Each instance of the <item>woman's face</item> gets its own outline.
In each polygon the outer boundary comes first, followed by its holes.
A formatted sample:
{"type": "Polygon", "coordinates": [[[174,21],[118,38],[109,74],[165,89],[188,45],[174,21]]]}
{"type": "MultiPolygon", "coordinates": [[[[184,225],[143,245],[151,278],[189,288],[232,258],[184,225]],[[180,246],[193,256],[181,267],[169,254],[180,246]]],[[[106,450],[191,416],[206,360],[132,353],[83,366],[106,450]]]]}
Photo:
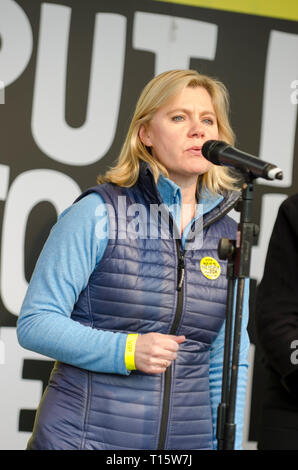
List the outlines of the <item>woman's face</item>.
{"type": "Polygon", "coordinates": [[[205,88],[201,87],[192,88],[188,87],[180,92],[172,99],[157,111],[150,122],[147,126],[142,126],[139,134],[142,141],[146,146],[151,147],[152,155],[158,160],[167,168],[170,178],[176,183],[196,181],[198,175],[206,173],[212,164],[203,157],[201,151],[203,144],[208,140],[213,139],[218,140],[218,131],[217,120],[211,98],[205,88]]]}

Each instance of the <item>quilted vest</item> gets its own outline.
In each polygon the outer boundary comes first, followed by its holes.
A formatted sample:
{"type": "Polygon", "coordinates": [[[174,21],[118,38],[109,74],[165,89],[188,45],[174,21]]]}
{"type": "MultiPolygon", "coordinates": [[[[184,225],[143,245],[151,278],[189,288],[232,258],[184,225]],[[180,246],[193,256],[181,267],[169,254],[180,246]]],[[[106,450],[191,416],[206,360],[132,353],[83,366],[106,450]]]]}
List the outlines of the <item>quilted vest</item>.
{"type": "Polygon", "coordinates": [[[114,222],[110,224],[110,237],[104,256],[90,277],[87,287],[82,291],[72,313],[72,319],[93,328],[118,332],[143,334],[151,332],[186,336],[186,341],[180,345],[177,358],[164,374],[147,374],[134,370],[127,376],[91,372],[62,363],[56,362],[38,412],[34,431],[28,447],[32,449],[94,449],[99,450],[126,449],[213,449],[213,439],[209,376],[210,348],[224,322],[227,284],[226,275],[226,262],[219,260],[217,254],[218,240],[222,237],[235,238],[237,224],[226,214],[238,200],[238,193],[228,193],[220,204],[203,218],[203,244],[196,249],[187,249],[191,242],[183,250],[179,239],[174,237],[174,225],[170,217],[170,237],[163,237],[159,226],[159,235],[155,237],[135,236],[135,225],[129,215],[133,203],[145,208],[143,215],[149,222],[150,205],[162,203],[150,169],[142,163],[138,183],[133,188],[123,188],[109,183],[96,186],[83,193],[79,199],[92,192],[97,192],[114,211],[114,222]],[[221,275],[213,280],[204,276],[199,263],[205,257],[215,258],[221,266],[221,275]],[[121,203],[125,202],[126,213],[119,209],[119,196],[121,203]]]}

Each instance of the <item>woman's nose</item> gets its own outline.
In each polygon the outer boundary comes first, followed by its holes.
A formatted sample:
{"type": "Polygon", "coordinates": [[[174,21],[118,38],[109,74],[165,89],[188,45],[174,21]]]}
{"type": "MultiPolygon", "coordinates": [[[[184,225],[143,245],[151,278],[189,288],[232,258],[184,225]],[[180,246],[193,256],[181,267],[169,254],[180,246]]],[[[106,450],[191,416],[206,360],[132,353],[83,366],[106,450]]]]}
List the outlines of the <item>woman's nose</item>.
{"type": "Polygon", "coordinates": [[[194,136],[202,137],[201,136],[205,134],[203,133],[205,132],[203,124],[199,121],[194,121],[191,126],[189,130],[189,134],[193,137],[194,136]]]}

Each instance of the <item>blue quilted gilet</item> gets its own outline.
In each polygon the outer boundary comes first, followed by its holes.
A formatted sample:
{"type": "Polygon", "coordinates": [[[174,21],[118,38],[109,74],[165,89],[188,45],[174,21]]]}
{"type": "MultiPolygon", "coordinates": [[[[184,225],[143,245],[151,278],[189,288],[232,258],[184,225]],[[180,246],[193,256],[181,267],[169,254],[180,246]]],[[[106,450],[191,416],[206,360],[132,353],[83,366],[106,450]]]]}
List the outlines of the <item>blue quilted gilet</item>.
{"type": "MultiPolygon", "coordinates": [[[[98,192],[115,214],[114,223],[110,223],[110,239],[103,258],[90,277],[88,285],[79,297],[72,314],[74,320],[97,329],[129,333],[139,333],[158,332],[166,334],[185,335],[186,341],[180,345],[178,357],[167,370],[165,374],[145,374],[136,370],[127,376],[91,372],[61,363],[56,363],[38,413],[38,419],[29,445],[29,449],[95,449],[99,450],[122,449],[212,449],[212,423],[209,384],[209,365],[210,347],[224,322],[227,284],[225,261],[219,261],[217,253],[218,241],[221,237],[235,238],[236,224],[226,213],[235,203],[239,196],[235,193],[229,193],[215,209],[204,217],[203,245],[197,249],[182,250],[180,241],[173,237],[136,237],[133,218],[126,217],[132,204],[140,204],[149,223],[150,205],[162,203],[149,166],[142,164],[138,182],[133,188],[124,188],[109,184],[98,185],[82,194],[80,198],[91,192],[98,192]],[[221,266],[221,275],[214,281],[201,274],[200,260],[205,256],[217,259],[221,266]],[[126,214],[119,210],[119,195],[125,202],[126,214]]],[[[170,232],[173,236],[174,225],[170,225],[170,232]]]]}

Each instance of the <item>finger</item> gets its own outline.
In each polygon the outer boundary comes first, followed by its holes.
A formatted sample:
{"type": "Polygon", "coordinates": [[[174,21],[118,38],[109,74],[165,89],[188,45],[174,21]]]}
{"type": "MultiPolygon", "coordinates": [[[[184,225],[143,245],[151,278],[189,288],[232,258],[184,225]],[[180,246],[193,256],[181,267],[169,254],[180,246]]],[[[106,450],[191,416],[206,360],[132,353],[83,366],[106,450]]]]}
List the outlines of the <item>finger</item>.
{"type": "Polygon", "coordinates": [[[154,373],[164,373],[171,364],[171,361],[166,360],[162,360],[159,364],[155,366],[153,374],[154,373]]]}
{"type": "Polygon", "coordinates": [[[165,337],[162,345],[164,348],[170,351],[176,352],[179,348],[179,344],[183,343],[185,340],[185,336],[181,336],[177,337],[176,336],[168,335],[169,336],[165,337]]]}
{"type": "Polygon", "coordinates": [[[167,368],[171,365],[172,361],[168,360],[164,360],[163,363],[163,367],[166,368],[167,368]]]}
{"type": "Polygon", "coordinates": [[[156,374],[162,374],[166,372],[167,368],[165,367],[159,366],[161,367],[158,367],[151,373],[156,374]]]}
{"type": "Polygon", "coordinates": [[[150,374],[159,374],[164,373],[167,369],[166,364],[165,366],[165,361],[161,361],[157,364],[151,364],[151,365],[144,368],[143,371],[150,374]]]}
{"type": "Polygon", "coordinates": [[[171,344],[167,343],[163,343],[162,345],[154,346],[152,347],[150,352],[149,352],[148,356],[158,361],[161,359],[167,359],[171,360],[175,357],[177,349],[177,346],[175,346],[175,343],[171,344]]]}
{"type": "Polygon", "coordinates": [[[164,350],[162,354],[160,354],[159,359],[166,360],[172,362],[172,361],[177,359],[177,352],[172,352],[168,350],[164,350]]]}
{"type": "Polygon", "coordinates": [[[183,343],[185,340],[186,339],[184,335],[180,335],[182,336],[173,336],[173,340],[177,342],[179,344],[183,343]]]}
{"type": "Polygon", "coordinates": [[[164,358],[159,358],[154,360],[153,362],[151,359],[151,367],[153,368],[166,369],[171,366],[172,362],[172,360],[168,358],[166,358],[162,357],[164,358]]]}

